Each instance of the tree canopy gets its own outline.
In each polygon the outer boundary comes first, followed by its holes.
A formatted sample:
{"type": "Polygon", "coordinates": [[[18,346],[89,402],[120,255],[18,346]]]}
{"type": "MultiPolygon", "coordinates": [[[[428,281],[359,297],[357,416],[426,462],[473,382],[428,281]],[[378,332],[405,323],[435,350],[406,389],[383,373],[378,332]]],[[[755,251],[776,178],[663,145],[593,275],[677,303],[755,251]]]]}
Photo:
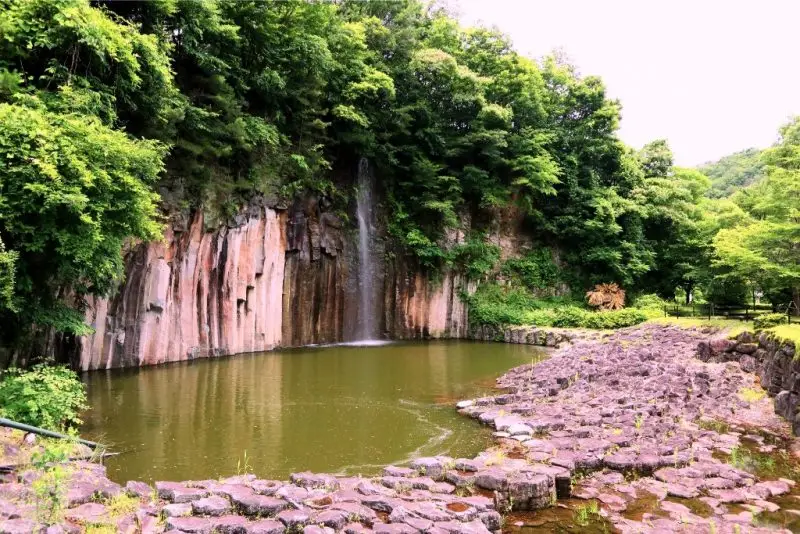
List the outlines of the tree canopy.
{"type": "MultiPolygon", "coordinates": [[[[675,168],[667,141],[657,140],[636,152],[617,138],[621,104],[609,97],[600,78],[581,75],[559,56],[534,60],[517,53],[508,37],[494,29],[461,27],[443,8],[416,0],[388,0],[331,2],[232,0],[91,1],[87,0],[0,0],[0,259],[0,320],[17,326],[1,334],[42,323],[70,333],[83,329],[78,316],[63,306],[67,295],[79,306],[84,295],[107,293],[121,274],[121,251],[126,240],[156,238],[162,221],[159,210],[202,209],[231,217],[254,194],[287,199],[304,193],[324,197],[332,207],[346,213],[355,186],[350,177],[360,158],[368,158],[376,168],[388,232],[396,249],[430,271],[458,261],[475,267],[493,262],[459,259],[442,245],[443,236],[468,216],[476,230],[490,228],[504,210],[514,209],[526,216],[526,227],[539,245],[561,251],[567,281],[578,290],[613,281],[634,292],[654,289],[665,294],[677,285],[691,288],[715,269],[731,274],[744,256],[761,265],[750,275],[769,285],[796,285],[796,258],[783,248],[796,238],[796,214],[779,201],[777,191],[790,191],[797,178],[797,127],[786,127],[781,144],[760,158],[751,150],[732,156],[701,171],[675,168]],[[729,209],[707,203],[704,195],[722,196],[753,182],[747,191],[733,195],[729,209]],[[737,222],[723,221],[723,215],[737,210],[737,222]],[[161,204],[155,191],[170,192],[161,204]],[[766,167],[769,177],[757,182],[766,167]]],[[[476,241],[471,252],[484,250],[476,241]]]]}
{"type": "Polygon", "coordinates": [[[707,195],[713,198],[721,198],[728,197],[740,189],[748,186],[760,180],[765,175],[765,164],[761,157],[762,150],[751,148],[724,157],[714,162],[702,165],[699,169],[702,173],[709,177],[711,181],[711,187],[707,195]]]}
{"type": "Polygon", "coordinates": [[[715,255],[713,264],[722,270],[722,276],[743,280],[769,294],[779,294],[785,291],[800,307],[800,119],[795,119],[781,129],[781,141],[775,146],[765,151],[763,158],[766,170],[766,178],[736,193],[731,199],[741,210],[741,215],[727,227],[720,230],[713,240],[715,255]]]}

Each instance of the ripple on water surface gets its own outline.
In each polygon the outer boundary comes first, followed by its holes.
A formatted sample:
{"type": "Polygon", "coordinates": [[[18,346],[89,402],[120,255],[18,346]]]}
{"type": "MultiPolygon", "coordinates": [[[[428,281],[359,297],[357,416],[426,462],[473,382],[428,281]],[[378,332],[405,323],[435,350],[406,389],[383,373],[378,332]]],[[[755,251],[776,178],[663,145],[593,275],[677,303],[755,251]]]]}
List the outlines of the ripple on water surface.
{"type": "Polygon", "coordinates": [[[340,345],[251,354],[141,369],[93,372],[85,375],[91,407],[83,433],[105,442],[122,455],[108,460],[109,474],[117,480],[202,479],[235,473],[246,462],[250,470],[263,477],[284,478],[291,472],[302,470],[372,474],[382,466],[423,455],[446,454],[457,456],[474,455],[489,442],[489,431],[455,412],[453,401],[485,392],[492,379],[512,367],[544,358],[546,353],[532,346],[454,341],[420,343],[386,343],[370,346],[340,345]]]}

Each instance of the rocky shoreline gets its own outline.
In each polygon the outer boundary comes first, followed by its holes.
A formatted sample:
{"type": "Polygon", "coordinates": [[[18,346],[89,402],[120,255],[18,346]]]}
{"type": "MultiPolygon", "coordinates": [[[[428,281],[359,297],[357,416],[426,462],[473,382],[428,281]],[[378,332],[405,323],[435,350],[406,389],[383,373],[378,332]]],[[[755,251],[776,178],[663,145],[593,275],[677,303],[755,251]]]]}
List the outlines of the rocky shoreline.
{"type": "Polygon", "coordinates": [[[496,446],[472,459],[419,458],[407,466],[387,466],[379,476],[362,478],[296,472],[288,481],[262,480],[248,473],[221,480],[118,484],[107,479],[102,465],[79,462],[71,464],[60,521],[44,528],[32,485],[39,473],[31,471],[9,474],[0,486],[0,533],[64,532],[307,533],[478,533],[515,531],[526,524],[539,524],[545,533],[554,529],[540,520],[552,510],[565,512],[558,516],[563,531],[583,532],[590,528],[628,532],[788,532],[800,522],[800,498],[796,493],[794,463],[788,453],[792,438],[787,424],[774,412],[771,398],[745,393],[761,389],[756,376],[745,371],[737,362],[707,363],[696,358],[698,345],[710,338],[710,333],[651,324],[616,332],[601,339],[576,341],[540,364],[516,367],[498,379],[498,395],[459,402],[459,411],[495,428],[496,446]]]}
{"type": "Polygon", "coordinates": [[[698,357],[704,361],[724,362],[737,361],[743,370],[757,374],[766,392],[775,399],[775,411],[790,423],[795,435],[800,435],[800,359],[796,358],[796,347],[792,341],[781,339],[769,332],[762,332],[757,336],[750,332],[743,332],[731,339],[723,335],[702,343],[698,348],[698,357]]]}

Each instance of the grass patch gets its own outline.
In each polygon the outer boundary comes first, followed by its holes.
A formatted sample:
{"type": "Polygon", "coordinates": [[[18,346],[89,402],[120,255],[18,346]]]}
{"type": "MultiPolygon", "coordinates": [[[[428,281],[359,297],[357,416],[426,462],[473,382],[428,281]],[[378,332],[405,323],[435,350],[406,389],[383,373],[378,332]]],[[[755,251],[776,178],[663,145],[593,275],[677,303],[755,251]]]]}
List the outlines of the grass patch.
{"type": "Polygon", "coordinates": [[[119,518],[135,512],[139,508],[140,500],[125,493],[120,493],[109,500],[106,505],[109,515],[113,518],[119,518]]]}
{"type": "Polygon", "coordinates": [[[744,387],[739,390],[737,394],[740,399],[749,403],[757,402],[766,396],[766,392],[760,388],[748,388],[744,387]]]}
{"type": "Polygon", "coordinates": [[[739,469],[761,476],[773,474],[776,466],[774,458],[766,454],[759,454],[742,447],[732,447],[728,460],[729,464],[739,469]]]}
{"type": "MultiPolygon", "coordinates": [[[[765,330],[780,339],[793,342],[796,347],[800,346],[800,324],[785,324],[776,326],[765,330]]],[[[798,358],[797,350],[794,358],[798,358]]]]}
{"type": "Polygon", "coordinates": [[[720,434],[727,434],[730,430],[730,425],[724,421],[716,420],[702,420],[697,423],[701,429],[708,430],[716,432],[720,434]]]}
{"type": "Polygon", "coordinates": [[[677,325],[686,328],[714,328],[727,330],[729,337],[734,337],[746,331],[751,331],[749,323],[734,319],[729,319],[713,317],[711,319],[699,317],[661,317],[650,320],[654,323],[672,325],[677,325]]]}
{"type": "Polygon", "coordinates": [[[595,518],[599,517],[600,513],[599,505],[597,501],[593,500],[576,508],[574,514],[574,520],[577,525],[583,527],[587,527],[595,518]]]}

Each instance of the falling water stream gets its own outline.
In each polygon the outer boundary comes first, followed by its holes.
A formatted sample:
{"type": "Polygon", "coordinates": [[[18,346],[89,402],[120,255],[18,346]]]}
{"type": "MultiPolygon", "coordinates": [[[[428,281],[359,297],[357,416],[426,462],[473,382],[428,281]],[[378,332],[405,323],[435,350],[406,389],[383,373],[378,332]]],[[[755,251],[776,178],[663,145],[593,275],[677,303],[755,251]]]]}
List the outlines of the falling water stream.
{"type": "Polygon", "coordinates": [[[359,304],[356,339],[358,344],[366,344],[377,341],[379,336],[376,308],[375,304],[377,298],[375,281],[378,277],[373,249],[374,219],[373,183],[368,160],[362,157],[359,162],[357,181],[357,215],[359,234],[358,250],[359,254],[358,282],[359,294],[359,304]]]}

